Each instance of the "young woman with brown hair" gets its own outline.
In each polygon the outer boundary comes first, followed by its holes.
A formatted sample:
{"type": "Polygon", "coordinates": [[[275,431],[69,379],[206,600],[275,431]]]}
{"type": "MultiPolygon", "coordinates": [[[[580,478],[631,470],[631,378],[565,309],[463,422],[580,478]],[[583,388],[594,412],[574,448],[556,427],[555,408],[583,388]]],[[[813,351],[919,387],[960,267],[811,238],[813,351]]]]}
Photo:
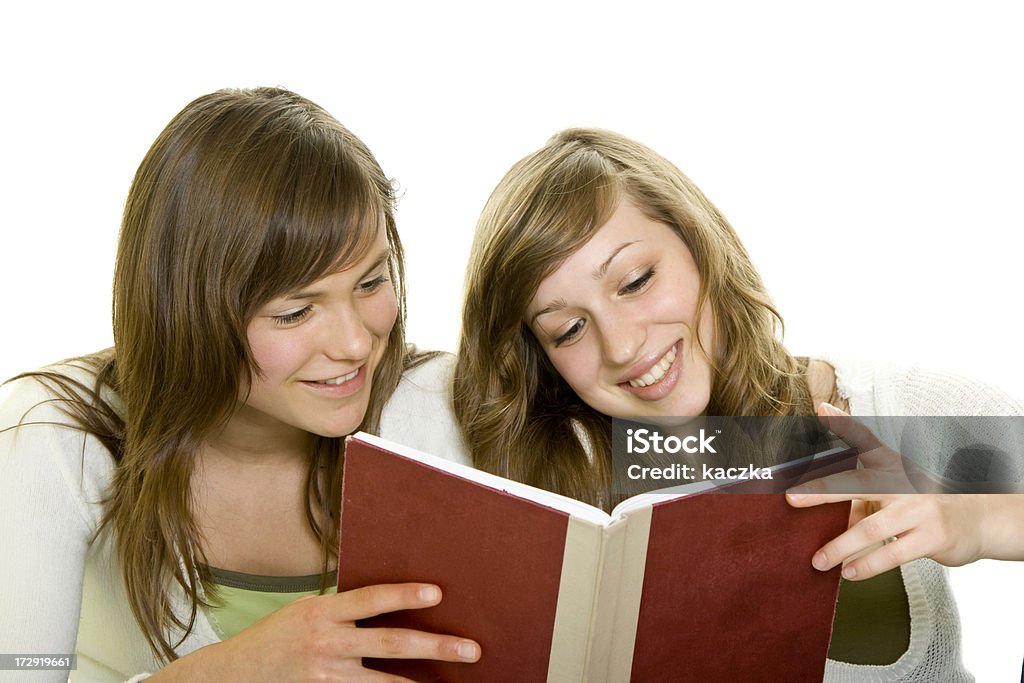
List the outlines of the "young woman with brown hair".
{"type": "MultiPolygon", "coordinates": [[[[477,467],[609,508],[612,479],[611,416],[644,419],[696,416],[799,416],[843,414],[837,408],[859,415],[1020,415],[1024,406],[997,390],[954,377],[925,371],[793,357],[779,340],[780,317],[733,227],[684,174],[653,150],[617,134],[593,129],[570,129],[557,134],[544,147],[515,164],[491,195],[478,224],[469,268],[454,388],[455,410],[477,467]]],[[[1024,526],[1024,506],[1016,496],[889,496],[876,499],[881,509],[817,552],[813,564],[824,570],[889,537],[897,540],[846,565],[841,593],[827,675],[828,680],[971,680],[960,664],[958,621],[943,569],[923,555],[953,565],[983,557],[1024,558],[1024,547],[1014,530],[1024,526]]],[[[821,494],[798,499],[801,506],[827,501],[821,494]]]]}
{"type": "Polygon", "coordinates": [[[127,677],[197,681],[392,680],[362,668],[361,657],[409,657],[471,662],[480,655],[476,642],[458,637],[399,630],[355,628],[355,620],[384,612],[428,607],[442,600],[438,587],[427,584],[373,586],[336,595],[323,593],[334,583],[344,436],[361,428],[440,453],[453,434],[439,359],[412,351],[404,337],[403,252],[394,222],[392,187],[366,146],[319,106],[287,90],[221,90],[190,102],[161,133],[138,169],[125,206],[114,283],[114,348],[20,376],[5,386],[0,411],[0,462],[2,617],[0,642],[6,652],[78,653],[73,680],[123,680],[127,677]]]}

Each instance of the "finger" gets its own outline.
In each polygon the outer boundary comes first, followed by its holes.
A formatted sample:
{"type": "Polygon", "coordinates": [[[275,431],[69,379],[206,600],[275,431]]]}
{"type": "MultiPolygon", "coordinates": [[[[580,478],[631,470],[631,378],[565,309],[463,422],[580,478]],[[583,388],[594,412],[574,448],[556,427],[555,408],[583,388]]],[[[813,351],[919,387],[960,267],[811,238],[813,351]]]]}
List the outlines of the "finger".
{"type": "Polygon", "coordinates": [[[836,566],[852,558],[859,553],[886,540],[900,535],[915,526],[914,519],[915,513],[913,507],[892,505],[873,514],[869,515],[826,544],[813,555],[812,564],[815,568],[824,571],[836,566]]]}
{"type": "Polygon", "coordinates": [[[479,645],[472,640],[452,636],[429,633],[410,629],[392,628],[358,628],[353,650],[358,652],[361,657],[416,659],[425,659],[456,662],[474,662],[479,659],[481,652],[479,645]]]}
{"type": "Polygon", "coordinates": [[[848,520],[848,528],[852,527],[869,515],[878,510],[874,501],[867,501],[860,499],[851,499],[847,496],[839,496],[787,494],[787,500],[792,507],[809,507],[821,504],[841,502],[850,500],[851,504],[848,520]]]}
{"type": "Polygon", "coordinates": [[[845,412],[827,403],[820,403],[817,409],[819,418],[829,430],[849,445],[859,450],[862,454],[883,447],[882,442],[862,423],[845,412]]]}
{"type": "MultiPolygon", "coordinates": [[[[359,678],[358,681],[368,683],[417,683],[411,679],[400,676],[365,669],[361,669],[361,673],[366,674],[359,678]]],[[[343,680],[356,680],[349,676],[343,680]]]]}
{"type": "Polygon", "coordinates": [[[356,683],[416,683],[414,680],[401,676],[371,669],[364,668],[361,663],[357,660],[357,666],[353,667],[344,667],[334,672],[334,679],[328,676],[323,678],[323,680],[338,680],[356,683]]]}
{"type": "Polygon", "coordinates": [[[876,511],[874,502],[869,504],[867,501],[859,500],[854,500],[851,505],[848,524],[848,528],[854,526],[870,514],[876,511]]]}
{"type": "Polygon", "coordinates": [[[441,601],[441,590],[437,585],[417,583],[406,583],[402,584],[381,584],[368,586],[339,593],[335,595],[324,596],[328,601],[328,617],[337,622],[358,620],[385,613],[409,609],[419,609],[436,605],[441,601]]]}
{"type": "Polygon", "coordinates": [[[794,490],[792,490],[786,493],[786,500],[791,506],[799,508],[810,507],[824,504],[855,500],[856,496],[853,494],[825,494],[801,493],[794,490]]]}
{"type": "Polygon", "coordinates": [[[903,535],[883,544],[871,552],[849,562],[842,570],[842,576],[849,580],[863,580],[868,579],[927,555],[927,548],[924,540],[925,535],[915,531],[911,531],[903,535]]]}

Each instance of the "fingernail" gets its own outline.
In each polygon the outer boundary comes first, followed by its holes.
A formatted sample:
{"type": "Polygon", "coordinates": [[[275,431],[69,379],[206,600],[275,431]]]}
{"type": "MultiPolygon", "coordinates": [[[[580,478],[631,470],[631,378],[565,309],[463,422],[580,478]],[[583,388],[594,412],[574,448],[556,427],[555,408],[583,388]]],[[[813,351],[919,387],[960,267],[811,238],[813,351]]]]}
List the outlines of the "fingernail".
{"type": "Polygon", "coordinates": [[[856,577],[857,573],[856,569],[852,565],[848,565],[842,569],[842,576],[847,579],[852,579],[856,577]]]}
{"type": "Polygon", "coordinates": [[[801,500],[806,497],[806,489],[794,488],[787,492],[786,494],[789,499],[796,502],[801,500]]]}
{"type": "Polygon", "coordinates": [[[464,659],[475,661],[479,656],[478,646],[474,642],[468,641],[460,641],[458,644],[456,649],[458,656],[464,659]]]}
{"type": "Polygon", "coordinates": [[[437,602],[440,598],[440,590],[435,586],[423,586],[418,591],[418,595],[419,599],[425,602],[437,602]]]}
{"type": "Polygon", "coordinates": [[[827,557],[824,552],[819,551],[812,557],[812,565],[817,569],[823,571],[827,569],[828,563],[827,557]]]}

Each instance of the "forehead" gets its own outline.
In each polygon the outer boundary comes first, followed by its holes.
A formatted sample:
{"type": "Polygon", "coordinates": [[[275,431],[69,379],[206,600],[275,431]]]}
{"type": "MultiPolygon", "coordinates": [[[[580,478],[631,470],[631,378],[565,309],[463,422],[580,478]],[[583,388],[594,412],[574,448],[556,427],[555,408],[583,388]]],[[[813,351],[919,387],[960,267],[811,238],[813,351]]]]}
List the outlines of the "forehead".
{"type": "Polygon", "coordinates": [[[551,302],[600,279],[602,267],[607,265],[610,259],[621,252],[627,253],[638,245],[674,247],[673,240],[682,242],[669,227],[648,217],[628,199],[623,199],[609,218],[585,244],[567,258],[542,280],[528,308],[528,316],[551,302]]]}
{"type": "Polygon", "coordinates": [[[597,259],[596,265],[600,265],[616,250],[623,245],[640,241],[648,241],[656,237],[663,237],[666,226],[653,220],[628,199],[622,199],[608,219],[580,249],[569,257],[563,265],[571,262],[582,267],[597,259]]]}

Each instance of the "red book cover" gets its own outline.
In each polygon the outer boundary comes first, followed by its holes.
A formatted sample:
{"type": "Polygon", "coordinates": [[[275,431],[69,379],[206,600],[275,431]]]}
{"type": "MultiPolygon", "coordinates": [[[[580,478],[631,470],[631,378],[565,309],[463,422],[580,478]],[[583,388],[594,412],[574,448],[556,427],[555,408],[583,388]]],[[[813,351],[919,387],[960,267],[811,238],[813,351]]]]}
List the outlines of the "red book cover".
{"type": "Polygon", "coordinates": [[[845,529],[849,504],[795,510],[778,494],[711,494],[654,504],[632,670],[634,681],[755,681],[820,682],[823,677],[838,589],[838,570],[820,573],[809,564],[812,553],[845,529]],[[828,625],[824,628],[808,629],[808,624],[828,625]]]}
{"type": "MultiPolygon", "coordinates": [[[[365,435],[355,435],[346,445],[339,559],[339,592],[371,584],[419,581],[439,584],[445,595],[438,607],[389,614],[365,620],[365,626],[397,626],[472,638],[481,644],[482,658],[473,664],[410,660],[365,660],[368,666],[420,681],[717,681],[754,680],[820,681],[823,674],[839,582],[838,569],[823,574],[809,566],[812,552],[846,528],[848,503],[799,510],[789,507],[781,494],[727,494],[704,491],[693,495],[637,497],[612,516],[589,506],[365,435]]],[[[856,459],[831,455],[820,475],[849,467],[856,459]]],[[[778,472],[779,486],[789,485],[798,468],[778,472]]]]}
{"type": "Polygon", "coordinates": [[[375,667],[420,681],[531,681],[546,680],[567,526],[569,515],[456,477],[395,455],[379,447],[352,438],[346,448],[339,559],[339,592],[371,584],[419,581],[439,584],[445,597],[437,607],[383,615],[366,621],[367,626],[396,626],[469,637],[481,644],[482,658],[473,664],[426,661],[376,660],[375,667]]]}

